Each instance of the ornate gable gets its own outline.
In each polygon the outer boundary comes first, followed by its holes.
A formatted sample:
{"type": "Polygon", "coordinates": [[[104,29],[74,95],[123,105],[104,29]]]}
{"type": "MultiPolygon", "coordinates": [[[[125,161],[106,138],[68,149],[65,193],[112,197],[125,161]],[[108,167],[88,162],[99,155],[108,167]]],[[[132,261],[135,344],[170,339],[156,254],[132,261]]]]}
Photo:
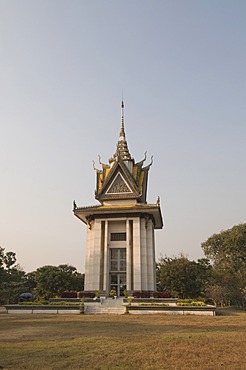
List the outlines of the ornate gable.
{"type": "Polygon", "coordinates": [[[113,200],[134,199],[139,200],[141,196],[141,192],[139,190],[135,180],[124,162],[119,158],[117,162],[115,162],[103,182],[100,190],[96,192],[96,198],[101,202],[108,200],[113,200]]]}
{"type": "Polygon", "coordinates": [[[109,188],[106,193],[109,194],[113,194],[128,193],[126,194],[132,193],[132,191],[125,181],[120,173],[120,171],[116,176],[112,184],[109,188]]]}

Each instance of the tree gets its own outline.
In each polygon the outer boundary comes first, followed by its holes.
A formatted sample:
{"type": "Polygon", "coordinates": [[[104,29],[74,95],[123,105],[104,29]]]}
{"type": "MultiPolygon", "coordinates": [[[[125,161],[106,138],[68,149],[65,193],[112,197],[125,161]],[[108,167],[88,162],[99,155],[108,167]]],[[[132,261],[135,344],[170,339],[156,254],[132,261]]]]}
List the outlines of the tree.
{"type": "Polygon", "coordinates": [[[16,254],[13,252],[5,252],[5,248],[0,247],[0,301],[2,304],[15,303],[18,299],[19,295],[25,291],[26,287],[25,277],[25,273],[16,262],[16,254]]]}
{"type": "Polygon", "coordinates": [[[207,241],[203,242],[201,246],[206,256],[213,261],[214,265],[216,265],[230,261],[230,265],[240,268],[245,265],[246,261],[246,223],[244,224],[240,224],[228,230],[215,234],[207,239],[207,241]]]}
{"type": "Polygon", "coordinates": [[[177,296],[180,298],[197,298],[200,296],[204,296],[206,286],[210,277],[211,273],[211,266],[209,263],[208,259],[201,259],[197,261],[191,261],[183,255],[178,256],[180,257],[172,257],[174,258],[164,257],[160,260],[157,271],[158,283],[158,289],[162,291],[170,291],[173,296],[177,296]]]}
{"type": "Polygon", "coordinates": [[[0,247],[0,303],[5,304],[18,302],[20,294],[26,292],[35,293],[35,298],[43,298],[47,299],[56,295],[58,295],[63,291],[69,290],[80,291],[84,289],[84,274],[79,273],[76,268],[68,264],[64,264],[57,266],[44,266],[37,269],[36,271],[26,274],[16,262],[16,254],[13,252],[5,252],[4,248],[0,247]]]}
{"type": "Polygon", "coordinates": [[[83,290],[84,275],[78,272],[76,268],[70,265],[64,264],[57,266],[53,266],[49,265],[38,268],[37,270],[29,274],[28,273],[29,283],[33,284],[35,282],[36,285],[34,289],[35,297],[40,298],[48,299],[57,295],[64,291],[69,290],[74,290],[78,291],[83,290]]]}
{"type": "Polygon", "coordinates": [[[218,290],[220,292],[219,296],[220,304],[228,305],[229,304],[235,304],[240,306],[244,306],[244,302],[246,283],[246,223],[237,225],[225,231],[213,235],[203,242],[201,246],[206,257],[210,259],[213,264],[214,286],[210,286],[210,290],[217,292],[218,290]]]}

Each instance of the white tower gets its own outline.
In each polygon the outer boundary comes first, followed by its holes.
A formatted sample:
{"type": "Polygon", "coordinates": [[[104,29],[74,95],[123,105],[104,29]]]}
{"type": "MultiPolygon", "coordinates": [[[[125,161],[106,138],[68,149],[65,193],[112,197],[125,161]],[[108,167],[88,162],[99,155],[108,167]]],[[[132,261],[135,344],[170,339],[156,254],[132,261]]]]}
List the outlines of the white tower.
{"type": "Polygon", "coordinates": [[[74,208],[74,215],[87,225],[87,239],[85,269],[85,291],[95,291],[99,290],[107,295],[111,289],[115,289],[118,296],[123,294],[125,289],[130,292],[135,291],[148,291],[152,292],[156,290],[156,271],[154,230],[163,228],[163,224],[159,200],[156,204],[148,204],[146,200],[147,191],[148,173],[152,162],[143,168],[146,157],[140,162],[136,163],[129,153],[124,126],[124,104],[122,100],[121,111],[121,127],[116,151],[113,157],[109,160],[109,164],[103,164],[99,159],[101,170],[95,168],[96,174],[96,186],[95,197],[101,204],[96,206],[74,208]]]}

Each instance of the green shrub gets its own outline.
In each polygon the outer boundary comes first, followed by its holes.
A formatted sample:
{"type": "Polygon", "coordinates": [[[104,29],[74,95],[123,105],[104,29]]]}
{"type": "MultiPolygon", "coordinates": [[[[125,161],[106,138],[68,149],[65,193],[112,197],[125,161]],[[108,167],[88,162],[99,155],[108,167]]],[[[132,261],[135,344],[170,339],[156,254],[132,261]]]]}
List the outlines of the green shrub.
{"type": "Polygon", "coordinates": [[[61,301],[55,302],[56,301],[48,303],[51,305],[67,305],[65,306],[78,305],[79,303],[80,302],[75,302],[61,301]]]}
{"type": "Polygon", "coordinates": [[[128,299],[128,293],[126,289],[125,289],[123,293],[126,299],[127,297],[128,299]]]}
{"type": "Polygon", "coordinates": [[[79,307],[80,311],[80,314],[84,314],[84,302],[81,302],[79,307]]]}
{"type": "Polygon", "coordinates": [[[196,300],[188,299],[184,299],[182,300],[178,300],[177,305],[178,306],[205,306],[207,305],[203,302],[205,301],[196,300]]]}
{"type": "Polygon", "coordinates": [[[40,305],[64,305],[69,306],[74,305],[78,305],[78,302],[74,302],[60,301],[55,302],[57,301],[52,302],[48,301],[36,301],[32,302],[28,301],[24,301],[19,303],[21,305],[31,305],[35,306],[40,305]]]}

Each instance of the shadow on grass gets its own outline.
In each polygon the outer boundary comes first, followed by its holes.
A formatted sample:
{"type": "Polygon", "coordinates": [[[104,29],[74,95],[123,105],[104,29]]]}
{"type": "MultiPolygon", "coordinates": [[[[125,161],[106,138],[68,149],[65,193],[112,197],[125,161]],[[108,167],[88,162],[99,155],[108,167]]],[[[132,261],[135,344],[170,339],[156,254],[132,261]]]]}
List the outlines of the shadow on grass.
{"type": "Polygon", "coordinates": [[[241,314],[246,312],[246,311],[238,308],[232,307],[217,307],[216,312],[216,316],[239,316],[241,314]]]}

